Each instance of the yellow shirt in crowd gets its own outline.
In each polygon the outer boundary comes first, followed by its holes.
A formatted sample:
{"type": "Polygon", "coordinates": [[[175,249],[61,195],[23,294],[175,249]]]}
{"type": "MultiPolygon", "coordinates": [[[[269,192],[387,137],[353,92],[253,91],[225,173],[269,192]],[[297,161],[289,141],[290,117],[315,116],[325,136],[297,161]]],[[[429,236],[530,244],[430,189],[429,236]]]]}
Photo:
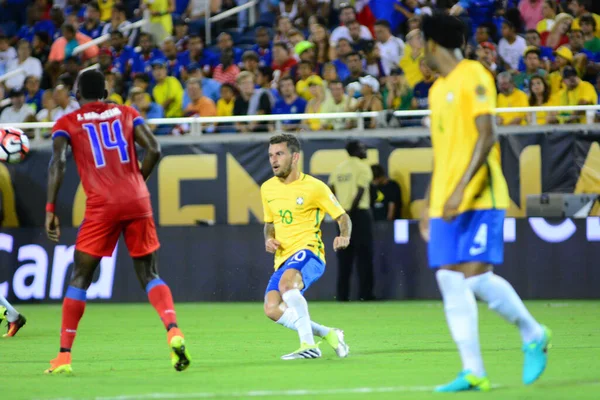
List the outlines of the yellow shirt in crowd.
{"type": "Polygon", "coordinates": [[[174,77],[168,76],[163,82],[157,83],[153,90],[153,96],[155,100],[159,105],[163,106],[166,118],[178,117],[182,116],[183,110],[182,110],[184,90],[178,79],[174,77]],[[169,100],[173,100],[167,108],[164,107],[165,102],[169,100]]]}
{"type": "MultiPolygon", "coordinates": [[[[559,92],[556,96],[559,106],[572,106],[579,105],[583,101],[595,105],[598,103],[598,95],[593,85],[585,81],[580,81],[579,85],[574,90],[567,90],[566,87],[559,92]]],[[[573,113],[561,112],[559,119],[561,122],[570,116],[573,113]]],[[[585,123],[586,119],[585,115],[578,119],[578,123],[585,123]]]]}
{"type": "Polygon", "coordinates": [[[234,109],[235,100],[233,99],[228,103],[223,99],[219,99],[216,106],[217,108],[217,116],[221,117],[232,116],[233,116],[233,107],[234,109]]]}
{"type": "Polygon", "coordinates": [[[403,70],[406,78],[410,86],[413,87],[420,81],[424,80],[423,76],[420,69],[420,63],[424,56],[422,49],[416,58],[412,58],[412,49],[408,44],[405,48],[403,58],[400,60],[399,65],[403,70]]]}
{"type": "MultiPolygon", "coordinates": [[[[525,107],[529,107],[529,102],[527,94],[520,90],[514,89],[513,93],[507,96],[502,93],[498,94],[497,103],[497,107],[500,108],[525,107]]],[[[498,116],[501,120],[501,125],[507,125],[514,119],[519,117],[524,118],[522,125],[526,125],[526,119],[527,113],[499,113],[498,116]]]]}

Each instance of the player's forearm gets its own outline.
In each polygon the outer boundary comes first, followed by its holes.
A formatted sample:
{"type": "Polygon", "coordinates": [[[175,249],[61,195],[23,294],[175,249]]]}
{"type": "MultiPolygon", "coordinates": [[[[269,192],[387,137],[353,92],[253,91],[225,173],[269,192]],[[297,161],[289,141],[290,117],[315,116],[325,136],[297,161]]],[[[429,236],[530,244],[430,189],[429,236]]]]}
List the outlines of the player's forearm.
{"type": "Polygon", "coordinates": [[[62,156],[58,156],[54,155],[50,163],[48,178],[47,203],[50,204],[55,204],[57,198],[58,192],[62,183],[66,169],[66,158],[62,156]]]}
{"type": "Polygon", "coordinates": [[[146,153],[142,162],[141,172],[144,180],[147,180],[158,163],[160,159],[161,155],[161,151],[160,144],[156,142],[151,146],[146,149],[146,153]]]}
{"type": "Polygon", "coordinates": [[[349,215],[345,213],[345,214],[342,215],[336,220],[338,224],[340,231],[340,236],[350,238],[352,231],[352,223],[349,215]]]}
{"type": "Polygon", "coordinates": [[[269,240],[270,239],[274,239],[275,237],[275,231],[274,224],[272,223],[265,223],[264,230],[264,234],[265,242],[269,240]]]}
{"type": "Polygon", "coordinates": [[[469,164],[463,176],[457,186],[456,190],[464,191],[467,186],[480,168],[484,165],[495,142],[495,140],[492,116],[490,115],[484,115],[477,117],[476,122],[477,129],[479,133],[477,141],[469,164]]]}

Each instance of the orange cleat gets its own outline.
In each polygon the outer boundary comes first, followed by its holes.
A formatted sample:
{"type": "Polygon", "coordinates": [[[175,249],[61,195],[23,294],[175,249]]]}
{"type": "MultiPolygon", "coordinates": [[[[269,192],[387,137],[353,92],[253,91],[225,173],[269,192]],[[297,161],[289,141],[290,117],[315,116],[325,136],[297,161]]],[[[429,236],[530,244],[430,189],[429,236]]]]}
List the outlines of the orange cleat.
{"type": "Polygon", "coordinates": [[[4,337],[11,337],[15,336],[20,329],[26,324],[26,319],[23,315],[19,314],[18,319],[13,322],[8,322],[8,328],[7,333],[2,336],[4,337]]]}
{"type": "Polygon", "coordinates": [[[48,374],[56,375],[59,374],[72,374],[71,359],[71,352],[60,352],[56,358],[50,361],[50,367],[43,373],[48,374]]]}

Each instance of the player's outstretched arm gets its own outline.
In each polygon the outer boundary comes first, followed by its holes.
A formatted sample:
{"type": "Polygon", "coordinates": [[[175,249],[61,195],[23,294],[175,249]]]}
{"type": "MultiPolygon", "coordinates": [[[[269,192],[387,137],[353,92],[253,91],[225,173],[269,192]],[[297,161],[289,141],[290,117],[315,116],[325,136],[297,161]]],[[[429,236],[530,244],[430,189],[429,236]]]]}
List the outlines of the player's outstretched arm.
{"type": "Polygon", "coordinates": [[[334,239],[334,251],[342,250],[348,247],[350,243],[350,239],[352,231],[352,223],[350,217],[346,212],[336,219],[340,230],[340,235],[334,239]]]}
{"type": "Polygon", "coordinates": [[[478,138],[469,164],[465,172],[454,191],[448,200],[444,208],[444,219],[450,219],[455,216],[463,198],[464,191],[469,183],[486,161],[491,150],[495,142],[494,125],[492,115],[488,114],[478,116],[475,121],[478,132],[478,138]]]}
{"type": "Polygon", "coordinates": [[[142,162],[141,172],[145,181],[147,180],[157,164],[161,155],[161,148],[159,143],[147,124],[144,123],[136,126],[134,131],[136,143],[146,150],[146,153],[142,162]]]}
{"type": "Polygon", "coordinates": [[[53,139],[53,155],[49,166],[47,196],[46,217],[45,225],[48,238],[53,241],[58,242],[60,236],[59,221],[55,214],[54,208],[59,190],[65,174],[66,168],[66,155],[69,142],[65,137],[58,136],[53,139]]]}

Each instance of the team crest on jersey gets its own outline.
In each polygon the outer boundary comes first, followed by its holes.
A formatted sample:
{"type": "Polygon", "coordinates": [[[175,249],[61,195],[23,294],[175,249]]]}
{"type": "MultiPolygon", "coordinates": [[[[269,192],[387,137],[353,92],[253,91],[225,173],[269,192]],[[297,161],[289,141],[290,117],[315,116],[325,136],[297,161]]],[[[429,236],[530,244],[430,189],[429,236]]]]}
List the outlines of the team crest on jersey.
{"type": "Polygon", "coordinates": [[[486,88],[482,85],[478,85],[475,90],[478,100],[483,101],[485,101],[487,98],[487,92],[486,88]]]}
{"type": "Polygon", "coordinates": [[[297,205],[301,206],[302,205],[304,204],[304,200],[303,197],[298,197],[296,200],[297,205]]]}

